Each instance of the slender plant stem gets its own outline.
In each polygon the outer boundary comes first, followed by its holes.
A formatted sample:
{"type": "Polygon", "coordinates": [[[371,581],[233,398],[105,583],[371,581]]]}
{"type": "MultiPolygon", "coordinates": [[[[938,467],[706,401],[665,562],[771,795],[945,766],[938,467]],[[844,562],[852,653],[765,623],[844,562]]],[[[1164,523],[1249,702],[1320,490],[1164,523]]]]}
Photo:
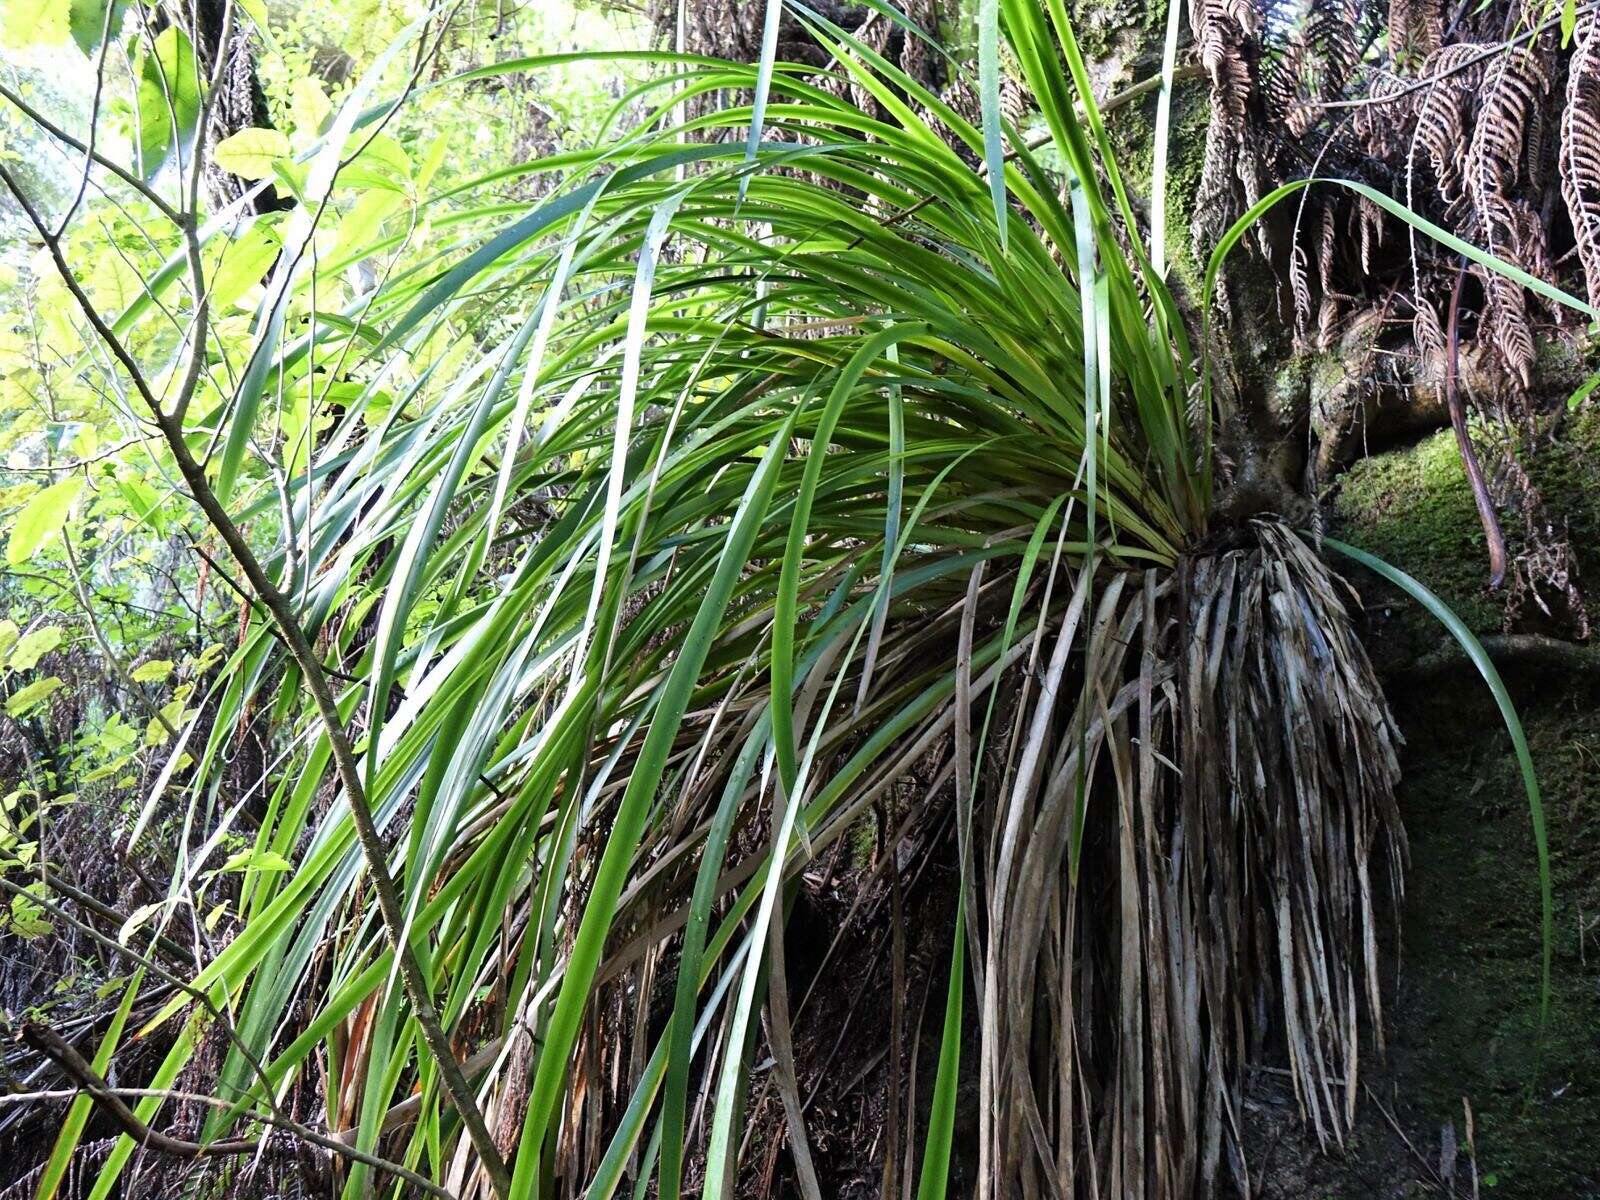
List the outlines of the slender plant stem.
{"type": "Polygon", "coordinates": [[[84,154],[95,164],[107,170],[128,185],[172,223],[181,226],[184,221],[183,215],[159,194],[136,175],[86,142],[82,141],[51,121],[4,83],[0,81],[0,95],[32,122],[56,140],[84,154]]]}
{"type": "Polygon", "coordinates": [[[149,712],[171,741],[178,737],[178,731],[157,705],[150,700],[132,677],[126,666],[112,649],[93,611],[90,596],[68,534],[62,530],[62,543],[70,575],[74,583],[78,600],[97,646],[118,680],[134,699],[149,712]]]}
{"type": "Polygon", "coordinates": [[[1448,318],[1445,394],[1453,431],[1472,491],[1475,504],[1486,539],[1490,561],[1490,589],[1496,589],[1503,583],[1508,565],[1506,542],[1468,429],[1463,401],[1459,393],[1458,371],[1459,359],[1459,313],[1462,287],[1468,269],[1463,261],[1452,288],[1448,318]]]}
{"type": "MultiPolygon", "coordinates": [[[[111,1087],[73,1047],[46,1025],[28,1024],[22,1031],[23,1040],[49,1057],[76,1083],[81,1094],[85,1094],[143,1147],[185,1158],[236,1156],[254,1153],[262,1147],[259,1139],[235,1139],[205,1144],[171,1137],[149,1128],[125,1103],[123,1096],[156,1096],[202,1103],[214,1107],[227,1107],[227,1102],[215,1097],[154,1089],[124,1089],[111,1087]]],[[[255,1113],[254,1118],[328,1152],[393,1175],[443,1200],[454,1200],[452,1193],[415,1171],[332,1138],[281,1115],[255,1113]]],[[[25,1096],[30,1100],[66,1098],[75,1093],[45,1092],[25,1096]]],[[[20,1097],[4,1097],[13,1103],[20,1097]]]]}

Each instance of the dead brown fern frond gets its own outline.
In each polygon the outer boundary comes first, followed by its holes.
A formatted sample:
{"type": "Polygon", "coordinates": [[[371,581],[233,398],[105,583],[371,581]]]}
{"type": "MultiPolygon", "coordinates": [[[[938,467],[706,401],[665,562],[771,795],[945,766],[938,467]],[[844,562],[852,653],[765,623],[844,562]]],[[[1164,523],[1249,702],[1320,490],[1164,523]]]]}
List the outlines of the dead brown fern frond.
{"type": "Polygon", "coordinates": [[[1397,67],[1402,69],[1422,63],[1439,48],[1444,33],[1444,23],[1442,7],[1438,0],[1390,0],[1388,16],[1388,31],[1391,53],[1397,67]]]}
{"type": "Polygon", "coordinates": [[[1193,227],[1201,242],[1208,242],[1221,232],[1230,216],[1229,200],[1238,185],[1248,189],[1256,171],[1254,151],[1248,136],[1247,107],[1255,82],[1242,50],[1249,42],[1253,16],[1248,6],[1226,0],[1190,0],[1189,16],[1196,54],[1211,80],[1212,119],[1208,131],[1193,227]]]}
{"type": "MultiPolygon", "coordinates": [[[[1549,79],[1537,54],[1518,49],[1497,57],[1488,69],[1477,97],[1476,119],[1464,166],[1472,213],[1471,229],[1488,251],[1526,270],[1533,266],[1529,255],[1539,255],[1539,246],[1529,246],[1527,223],[1518,216],[1519,201],[1512,194],[1520,178],[1532,115],[1549,88],[1549,79]]],[[[1525,389],[1531,386],[1535,351],[1524,289],[1501,274],[1484,270],[1478,272],[1489,298],[1489,332],[1511,376],[1525,389]]]]}
{"type": "Polygon", "coordinates": [[[1576,247],[1582,264],[1590,303],[1600,305],[1600,18],[1588,14],[1581,19],[1575,35],[1574,49],[1569,61],[1565,105],[1562,112],[1559,163],[1562,194],[1573,225],[1576,247]]]}

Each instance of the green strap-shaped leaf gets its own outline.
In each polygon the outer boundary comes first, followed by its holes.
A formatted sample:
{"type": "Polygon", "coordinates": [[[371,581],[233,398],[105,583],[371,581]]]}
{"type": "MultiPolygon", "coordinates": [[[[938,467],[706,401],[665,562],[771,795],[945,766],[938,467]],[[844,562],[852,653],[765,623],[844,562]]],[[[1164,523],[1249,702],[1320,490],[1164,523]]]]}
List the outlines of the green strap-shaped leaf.
{"type": "Polygon", "coordinates": [[[1150,204],[1150,257],[1154,273],[1158,276],[1165,275],[1166,227],[1166,199],[1172,94],[1182,7],[1180,0],[1169,0],[1167,24],[1162,58],[1161,83],[1154,128],[1150,204]]]}
{"type": "Polygon", "coordinates": [[[792,796],[797,771],[793,709],[795,632],[797,622],[799,580],[805,555],[809,521],[827,455],[827,448],[846,403],[866,371],[889,347],[926,331],[922,325],[902,325],[883,330],[869,338],[854,354],[837,379],[818,420],[790,524],[775,604],[771,661],[773,734],[780,777],[785,793],[792,796]]]}
{"type": "Polygon", "coordinates": [[[681,1195],[692,1031],[694,1027],[694,1003],[699,987],[708,928],[718,883],[740,801],[766,740],[764,723],[748,737],[727,782],[707,836],[697,874],[682,945],[669,1038],[664,1097],[660,1125],[662,1140],[659,1188],[660,1200],[677,1200],[681,1195]]]}
{"type": "Polygon", "coordinates": [[[942,1037],[922,1166],[916,1200],[943,1200],[947,1193],[959,1079],[965,979],[965,921],[964,900],[958,900],[942,1037]]]}
{"type": "MultiPolygon", "coordinates": [[[[774,65],[783,5],[783,0],[767,0],[761,49],[752,104],[750,125],[745,146],[745,162],[747,166],[753,165],[761,142],[774,65]]],[[[741,176],[738,186],[738,199],[741,204],[747,195],[750,177],[748,173],[741,176]]]]}
{"type": "Polygon", "coordinates": [[[1006,183],[1004,168],[1005,162],[1000,105],[999,18],[999,0],[980,0],[978,15],[978,34],[981,112],[984,140],[984,155],[990,195],[1002,251],[1008,248],[1006,183]]]}
{"type": "Polygon", "coordinates": [[[794,421],[792,415],[773,437],[751,478],[730,528],[715,573],[661,693],[598,866],[540,1054],[521,1135],[510,1200],[529,1200],[539,1177],[541,1148],[566,1080],[572,1048],[615,911],[615,905],[675,737],[701,669],[770,504],[794,421]]]}
{"type": "MultiPolygon", "coordinates": [[[[62,1124],[35,1193],[36,1200],[49,1200],[56,1195],[86,1126],[94,1104],[88,1095],[81,1094],[74,1099],[62,1124]]],[[[137,968],[124,991],[123,997],[97,1050],[91,1066],[103,1079],[120,1041],[133,1004],[142,985],[145,968],[137,968]]]]}

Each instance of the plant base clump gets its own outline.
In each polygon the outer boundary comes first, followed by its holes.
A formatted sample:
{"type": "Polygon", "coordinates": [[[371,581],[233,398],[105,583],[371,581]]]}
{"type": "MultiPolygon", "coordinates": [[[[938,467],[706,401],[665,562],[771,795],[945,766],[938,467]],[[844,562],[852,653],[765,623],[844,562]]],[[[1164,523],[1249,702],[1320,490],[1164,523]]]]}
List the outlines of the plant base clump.
{"type": "Polygon", "coordinates": [[[1300,1107],[1324,1143],[1341,1142],[1355,1115],[1360,1013],[1381,1039],[1374,887],[1378,858],[1397,887],[1407,849],[1394,799],[1400,738],[1341,595],[1343,585],[1300,538],[1279,524],[1256,523],[1256,546],[1185,559],[1175,576],[1151,571],[1111,578],[1093,605],[1094,646],[1078,708],[1059,720],[1061,665],[1089,610],[1084,583],[1060,628],[1043,686],[1017,708],[1019,741],[988,831],[982,1024],[982,1172],[989,1194],[1184,1197],[1211,1191],[1228,1167],[1242,1187],[1250,1176],[1240,1151],[1242,1069],[1269,1029],[1280,1030],[1300,1107]]]}

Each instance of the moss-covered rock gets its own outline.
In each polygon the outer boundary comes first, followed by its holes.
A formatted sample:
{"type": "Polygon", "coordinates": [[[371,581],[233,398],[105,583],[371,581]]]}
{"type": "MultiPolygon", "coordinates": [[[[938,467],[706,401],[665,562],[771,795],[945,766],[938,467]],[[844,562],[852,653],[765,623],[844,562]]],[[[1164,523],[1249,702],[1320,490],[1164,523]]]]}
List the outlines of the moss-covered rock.
{"type": "MultiPolygon", "coordinates": [[[[1505,595],[1488,591],[1487,546],[1452,432],[1446,428],[1409,447],[1360,459],[1343,475],[1334,505],[1334,524],[1339,535],[1416,577],[1445,600],[1476,633],[1496,632],[1505,622],[1505,595]]],[[[1595,612],[1600,576],[1600,490],[1594,486],[1596,463],[1600,463],[1600,409],[1585,403],[1521,458],[1558,533],[1563,529],[1577,556],[1579,589],[1595,612]]],[[[1438,644],[1440,628],[1413,605],[1397,601],[1373,611],[1374,625],[1395,653],[1417,655],[1438,644]]],[[[1502,525],[1513,555],[1523,543],[1520,517],[1502,513],[1502,525]]],[[[1492,433],[1475,429],[1474,438],[1487,451],[1492,433]]],[[[1525,607],[1523,617],[1537,625],[1539,615],[1525,607]]],[[[1388,595],[1380,588],[1371,594],[1383,601],[1388,595]]]]}
{"type": "Polygon", "coordinates": [[[1536,456],[1531,472],[1549,507],[1566,523],[1568,536],[1578,554],[1585,581],[1593,596],[1600,589],[1600,513],[1600,407],[1589,401],[1568,417],[1554,441],[1536,456]]]}
{"type": "Polygon", "coordinates": [[[1526,801],[1514,752],[1488,693],[1464,663],[1447,674],[1390,679],[1387,687],[1407,742],[1398,799],[1412,847],[1403,898],[1396,907],[1400,925],[1380,938],[1384,953],[1385,1049],[1366,1039],[1356,1126],[1341,1152],[1325,1153],[1302,1123],[1286,1080],[1267,1070],[1254,1075],[1245,1135],[1261,1195],[1287,1200],[1471,1196],[1474,1164],[1482,1200],[1594,1200],[1600,1192],[1600,932],[1600,826],[1594,806],[1600,779],[1600,682],[1591,674],[1511,667],[1507,682],[1518,702],[1542,788],[1550,840],[1555,918],[1549,1007],[1541,1023],[1541,922],[1537,864],[1526,801]],[[1442,1145],[1452,1140],[1457,1148],[1454,1193],[1435,1185],[1442,1145]]]}
{"type": "Polygon", "coordinates": [[[1335,506],[1336,533],[1420,580],[1438,595],[1477,633],[1499,628],[1502,606],[1486,593],[1487,554],[1469,483],[1452,432],[1443,430],[1413,446],[1359,460],[1343,475],[1335,506]]]}

